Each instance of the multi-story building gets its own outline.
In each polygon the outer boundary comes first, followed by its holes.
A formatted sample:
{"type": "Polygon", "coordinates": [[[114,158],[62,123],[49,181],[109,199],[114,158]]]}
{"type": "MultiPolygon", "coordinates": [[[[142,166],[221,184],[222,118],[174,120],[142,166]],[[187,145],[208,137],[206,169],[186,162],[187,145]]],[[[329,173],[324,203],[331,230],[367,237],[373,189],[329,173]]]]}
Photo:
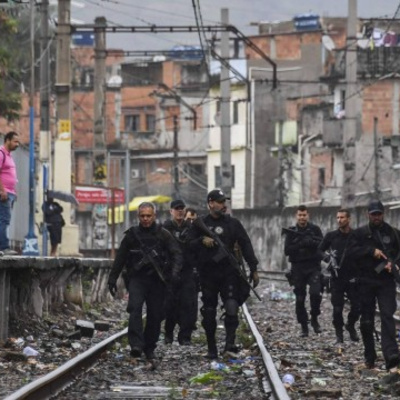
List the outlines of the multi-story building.
{"type": "MultiPolygon", "coordinates": [[[[343,146],[346,93],[345,64],[346,46],[346,18],[321,18],[307,14],[291,21],[259,24],[259,34],[249,38],[277,64],[278,90],[271,90],[272,68],[250,48],[246,49],[248,62],[249,78],[254,84],[254,122],[256,149],[255,205],[260,206],[277,204],[283,195],[285,205],[309,202],[337,205],[341,203],[344,170],[343,161],[343,146]]],[[[399,50],[397,38],[398,24],[390,24],[390,31],[387,30],[388,21],[359,20],[357,44],[357,121],[355,173],[357,204],[362,204],[366,196],[377,195],[392,201],[398,199],[396,167],[399,161],[399,86],[397,74],[397,54],[399,50]]]]}

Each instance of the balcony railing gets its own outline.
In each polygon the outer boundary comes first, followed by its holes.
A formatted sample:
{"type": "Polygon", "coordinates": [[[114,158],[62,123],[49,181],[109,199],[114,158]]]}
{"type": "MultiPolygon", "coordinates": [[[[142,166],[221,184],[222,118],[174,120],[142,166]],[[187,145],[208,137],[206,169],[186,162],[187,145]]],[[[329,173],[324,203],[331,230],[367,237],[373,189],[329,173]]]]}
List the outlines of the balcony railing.
{"type": "MultiPolygon", "coordinates": [[[[376,47],[372,49],[365,49],[357,48],[357,74],[359,78],[364,78],[379,77],[400,71],[400,47],[376,47]]],[[[344,50],[336,52],[336,57],[335,64],[331,66],[328,76],[331,78],[345,78],[345,51],[344,50]]]]}

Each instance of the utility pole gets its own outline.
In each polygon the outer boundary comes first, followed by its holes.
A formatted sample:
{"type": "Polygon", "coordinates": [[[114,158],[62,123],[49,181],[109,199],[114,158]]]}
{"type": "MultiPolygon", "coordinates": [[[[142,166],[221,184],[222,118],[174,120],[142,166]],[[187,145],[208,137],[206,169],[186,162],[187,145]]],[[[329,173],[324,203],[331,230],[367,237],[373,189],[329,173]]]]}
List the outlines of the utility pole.
{"type": "Polygon", "coordinates": [[[278,208],[283,208],[284,206],[284,186],[285,188],[283,173],[283,121],[281,120],[279,122],[278,145],[278,149],[279,171],[279,184],[278,182],[279,188],[278,208]]]}
{"type": "Polygon", "coordinates": [[[34,49],[35,29],[34,23],[35,21],[35,7],[34,0],[30,0],[30,45],[31,65],[29,107],[29,116],[30,114],[29,123],[29,226],[27,235],[25,237],[24,245],[22,253],[24,255],[35,256],[39,255],[38,246],[38,241],[34,231],[35,205],[35,167],[34,144],[35,140],[34,129],[34,110],[35,88],[35,53],[34,49]]]}
{"type": "Polygon", "coordinates": [[[129,229],[130,225],[131,227],[129,215],[130,191],[130,177],[131,173],[130,162],[130,150],[126,148],[125,155],[125,169],[124,167],[125,173],[124,183],[125,195],[125,230],[129,229]]]}
{"type": "MultiPolygon", "coordinates": [[[[231,154],[231,128],[230,105],[230,72],[228,68],[229,62],[229,31],[221,32],[221,57],[227,61],[227,64],[221,64],[220,86],[221,90],[221,169],[221,185],[223,191],[227,197],[231,197],[232,177],[231,154]]],[[[224,7],[221,11],[221,22],[223,26],[229,26],[229,10],[224,7]]]]}
{"type": "Polygon", "coordinates": [[[344,170],[342,192],[342,205],[347,208],[353,208],[355,205],[355,198],[356,182],[355,178],[356,168],[356,156],[357,112],[357,45],[357,40],[356,36],[357,30],[357,0],[348,0],[348,18],[347,22],[346,57],[346,90],[344,135],[344,149],[343,156],[344,170]]]}
{"type": "Polygon", "coordinates": [[[173,169],[174,191],[174,198],[179,199],[180,199],[179,177],[179,171],[178,166],[179,168],[178,151],[178,116],[174,114],[173,119],[173,134],[174,132],[173,141],[173,169]]]}
{"type": "Polygon", "coordinates": [[[379,176],[379,155],[378,134],[377,130],[378,122],[378,118],[374,116],[374,132],[373,130],[374,138],[374,165],[375,169],[374,180],[374,188],[375,194],[379,199],[380,195],[379,176]]]}
{"type": "Polygon", "coordinates": [[[95,22],[95,57],[94,80],[94,144],[96,151],[99,149],[104,157],[105,139],[105,134],[104,130],[105,126],[104,109],[105,96],[106,60],[106,43],[105,28],[107,24],[105,17],[96,17],[95,22]]]}
{"type": "MultiPolygon", "coordinates": [[[[107,177],[108,173],[107,168],[105,142],[105,99],[106,77],[106,41],[105,28],[107,24],[105,17],[96,17],[94,26],[95,40],[94,93],[94,135],[93,184],[100,186],[107,186],[107,177]]],[[[99,239],[93,240],[93,248],[100,249],[108,248],[108,228],[106,223],[107,219],[107,207],[95,204],[93,210],[93,237],[99,239]]]]}
{"type": "MultiPolygon", "coordinates": [[[[40,64],[40,149],[40,159],[42,163],[42,176],[43,186],[42,200],[44,201],[48,187],[50,150],[50,87],[49,62],[50,58],[49,39],[49,0],[42,0],[41,7],[41,54],[42,56],[40,64]]],[[[42,246],[42,256],[48,256],[48,245],[47,247],[48,233],[44,223],[45,218],[43,213],[42,246]]]]}
{"type": "MultiPolygon", "coordinates": [[[[72,133],[71,114],[71,96],[70,92],[71,80],[71,56],[70,52],[71,32],[71,0],[58,0],[57,50],[56,67],[56,83],[55,87],[56,91],[57,122],[57,137],[54,143],[54,167],[53,172],[54,190],[59,191],[71,192],[72,155],[71,142],[72,133]]],[[[70,220],[71,208],[70,202],[63,205],[64,212],[63,213],[66,224],[63,229],[63,239],[60,250],[63,255],[77,255],[79,252],[79,230],[77,225],[72,225],[70,220]]]]}

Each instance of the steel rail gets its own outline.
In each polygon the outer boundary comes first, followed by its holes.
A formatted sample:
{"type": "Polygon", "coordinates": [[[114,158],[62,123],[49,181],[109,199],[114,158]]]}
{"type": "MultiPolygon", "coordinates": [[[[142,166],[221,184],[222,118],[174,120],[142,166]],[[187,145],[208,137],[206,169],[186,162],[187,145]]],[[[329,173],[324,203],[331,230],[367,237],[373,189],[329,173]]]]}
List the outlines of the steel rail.
{"type": "Polygon", "coordinates": [[[126,327],[125,329],[104,340],[61,366],[48,374],[34,381],[18,390],[7,397],[3,400],[43,400],[54,396],[71,383],[71,381],[94,365],[102,353],[113,343],[127,334],[128,329],[126,327]]]}
{"type": "Polygon", "coordinates": [[[266,349],[263,339],[259,331],[250,314],[246,304],[242,304],[242,310],[247,322],[260,350],[265,368],[267,373],[267,377],[270,388],[275,400],[290,400],[286,390],[279,376],[276,368],[271,356],[266,349]]]}

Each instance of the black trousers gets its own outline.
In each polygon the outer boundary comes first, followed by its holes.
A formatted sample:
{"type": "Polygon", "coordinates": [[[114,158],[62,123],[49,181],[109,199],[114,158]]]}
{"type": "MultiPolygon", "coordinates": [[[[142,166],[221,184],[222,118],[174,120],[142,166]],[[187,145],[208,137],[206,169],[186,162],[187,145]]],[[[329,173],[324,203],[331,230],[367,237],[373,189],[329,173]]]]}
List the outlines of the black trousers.
{"type": "Polygon", "coordinates": [[[345,300],[345,294],[350,302],[350,310],[347,317],[347,323],[350,325],[354,325],[360,317],[361,310],[358,284],[355,280],[351,281],[348,279],[344,279],[340,278],[331,278],[331,303],[333,307],[333,311],[332,315],[334,328],[338,330],[342,330],[344,325],[343,312],[345,300]]]}
{"type": "Polygon", "coordinates": [[[240,277],[230,265],[226,266],[218,265],[218,267],[204,271],[200,274],[202,308],[202,324],[207,336],[208,343],[213,340],[216,332],[216,318],[218,302],[218,297],[220,296],[226,310],[226,314],[224,322],[227,340],[233,341],[239,322],[238,315],[239,301],[239,291],[240,277]]]}
{"type": "Polygon", "coordinates": [[[396,338],[396,331],[394,317],[393,317],[397,307],[396,300],[396,285],[393,279],[377,279],[365,281],[361,280],[360,287],[361,313],[360,328],[364,345],[364,354],[366,362],[373,364],[376,359],[374,336],[374,326],[375,308],[377,302],[381,316],[381,346],[386,365],[388,369],[398,365],[400,360],[399,355],[399,350],[396,338]]]}
{"type": "Polygon", "coordinates": [[[191,340],[191,335],[196,325],[198,310],[198,296],[197,285],[192,269],[184,269],[181,274],[181,279],[178,287],[174,290],[167,293],[166,304],[165,334],[172,335],[175,327],[178,323],[179,327],[178,339],[180,342],[187,340],[191,340]]]}
{"type": "Polygon", "coordinates": [[[296,297],[296,313],[297,319],[300,324],[304,324],[308,322],[308,315],[305,307],[305,303],[307,295],[307,286],[309,286],[310,306],[310,313],[312,318],[317,318],[320,314],[320,307],[322,299],[321,291],[322,291],[320,265],[316,264],[315,266],[302,264],[292,264],[292,273],[294,288],[294,293],[296,297]]]}
{"type": "Polygon", "coordinates": [[[161,323],[164,317],[165,313],[164,307],[165,301],[166,286],[156,275],[143,277],[131,277],[129,281],[129,299],[127,308],[127,312],[130,314],[128,328],[128,338],[131,348],[136,348],[147,352],[152,351],[156,348],[156,344],[159,338],[161,327],[161,323]],[[144,303],[146,306],[146,324],[144,328],[143,324],[143,318],[142,316],[144,303]]]}

